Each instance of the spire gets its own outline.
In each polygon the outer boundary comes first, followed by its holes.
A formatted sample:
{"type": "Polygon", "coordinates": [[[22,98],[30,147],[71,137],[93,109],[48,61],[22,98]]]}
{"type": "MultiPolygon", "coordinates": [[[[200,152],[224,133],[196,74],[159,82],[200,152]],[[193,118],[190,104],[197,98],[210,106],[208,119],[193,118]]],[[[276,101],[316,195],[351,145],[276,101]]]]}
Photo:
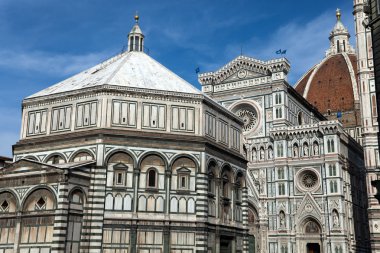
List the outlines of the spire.
{"type": "Polygon", "coordinates": [[[134,17],[135,21],[135,23],[130,32],[128,36],[128,51],[134,51],[143,52],[144,48],[144,36],[139,26],[139,16],[137,12],[136,13],[134,17]]]}
{"type": "Polygon", "coordinates": [[[338,8],[336,11],[336,23],[333,29],[330,33],[329,39],[330,41],[330,48],[327,50],[326,55],[330,55],[335,54],[346,52],[347,53],[354,53],[354,50],[349,43],[349,41],[350,35],[347,29],[343,24],[341,21],[341,10],[338,8]]]}

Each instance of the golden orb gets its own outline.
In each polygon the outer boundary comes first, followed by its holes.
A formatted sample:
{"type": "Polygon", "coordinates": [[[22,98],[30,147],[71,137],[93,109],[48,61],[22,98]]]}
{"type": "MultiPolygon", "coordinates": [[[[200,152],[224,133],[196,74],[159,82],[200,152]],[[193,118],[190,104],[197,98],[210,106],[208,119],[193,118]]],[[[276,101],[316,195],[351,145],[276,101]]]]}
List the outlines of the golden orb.
{"type": "Polygon", "coordinates": [[[139,22],[139,17],[137,13],[134,17],[134,18],[137,24],[138,20],[139,22]]]}
{"type": "Polygon", "coordinates": [[[337,20],[340,20],[341,18],[341,13],[339,8],[338,10],[337,8],[336,13],[337,20]]]}

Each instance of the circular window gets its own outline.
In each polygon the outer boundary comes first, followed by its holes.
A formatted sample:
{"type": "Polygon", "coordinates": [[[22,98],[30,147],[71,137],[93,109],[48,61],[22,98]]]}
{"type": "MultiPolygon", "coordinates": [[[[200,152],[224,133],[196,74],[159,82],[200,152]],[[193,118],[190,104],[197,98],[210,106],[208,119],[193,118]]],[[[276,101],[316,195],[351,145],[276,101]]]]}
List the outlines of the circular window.
{"type": "Polygon", "coordinates": [[[244,131],[249,131],[253,129],[256,125],[257,121],[257,116],[255,112],[251,110],[245,109],[241,109],[236,112],[237,116],[238,116],[243,120],[244,124],[244,131]]]}
{"type": "Polygon", "coordinates": [[[297,183],[300,189],[301,188],[303,190],[310,191],[315,190],[319,185],[319,176],[317,172],[315,170],[311,169],[304,169],[306,170],[302,170],[297,173],[297,183]]]}
{"type": "Polygon", "coordinates": [[[242,129],[244,134],[248,134],[257,131],[261,123],[261,119],[260,108],[256,103],[255,101],[251,100],[243,100],[233,104],[229,109],[243,121],[243,125],[242,129]]]}
{"type": "Polygon", "coordinates": [[[304,173],[302,177],[302,183],[305,188],[314,188],[318,181],[317,175],[314,173],[310,171],[309,171],[305,173],[304,173]]]}

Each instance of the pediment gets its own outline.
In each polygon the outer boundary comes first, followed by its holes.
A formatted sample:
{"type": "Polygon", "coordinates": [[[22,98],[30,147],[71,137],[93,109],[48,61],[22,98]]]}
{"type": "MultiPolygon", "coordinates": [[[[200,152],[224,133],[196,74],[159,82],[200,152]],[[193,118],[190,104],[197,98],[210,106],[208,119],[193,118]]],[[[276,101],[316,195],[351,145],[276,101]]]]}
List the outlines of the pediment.
{"type": "Polygon", "coordinates": [[[191,173],[191,170],[187,169],[189,168],[182,167],[178,169],[177,172],[178,173],[191,173]]]}
{"type": "Polygon", "coordinates": [[[244,68],[241,68],[221,82],[222,83],[226,83],[239,81],[256,78],[266,76],[261,73],[253,72],[255,71],[248,70],[244,68]]]}
{"type": "Polygon", "coordinates": [[[127,170],[128,168],[128,166],[126,164],[122,163],[118,163],[112,167],[115,169],[122,169],[127,170]]]}
{"type": "Polygon", "coordinates": [[[310,193],[306,193],[305,196],[301,202],[297,209],[297,213],[298,221],[300,221],[304,219],[306,217],[311,216],[317,218],[318,220],[322,220],[321,219],[322,210],[321,209],[315,200],[311,195],[310,193]]]}
{"type": "Polygon", "coordinates": [[[4,175],[5,174],[26,173],[43,171],[46,172],[46,171],[53,172],[62,173],[63,169],[58,168],[52,165],[47,164],[32,160],[26,159],[21,159],[7,166],[0,170],[0,173],[4,175]]]}
{"type": "Polygon", "coordinates": [[[209,84],[218,84],[227,83],[244,80],[257,78],[271,75],[271,70],[267,63],[250,57],[243,56],[239,56],[228,63],[215,72],[204,73],[199,75],[199,79],[200,83],[204,85],[209,84]]]}

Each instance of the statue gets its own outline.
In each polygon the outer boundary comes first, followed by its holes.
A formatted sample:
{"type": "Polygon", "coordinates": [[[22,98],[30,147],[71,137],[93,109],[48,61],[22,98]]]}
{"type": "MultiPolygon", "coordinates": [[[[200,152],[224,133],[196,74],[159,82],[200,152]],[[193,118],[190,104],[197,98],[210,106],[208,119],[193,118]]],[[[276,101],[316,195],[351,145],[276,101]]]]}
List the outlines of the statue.
{"type": "Polygon", "coordinates": [[[313,147],[313,151],[314,155],[319,155],[319,145],[315,142],[314,141],[313,147]]]}
{"type": "Polygon", "coordinates": [[[262,147],[260,150],[260,160],[264,160],[265,154],[264,150],[262,147]]]}
{"type": "Polygon", "coordinates": [[[273,149],[274,148],[270,147],[268,149],[268,159],[273,159],[273,149]]]}
{"type": "Polygon", "coordinates": [[[295,145],[293,147],[293,157],[298,157],[298,147],[299,146],[295,145]]]}
{"type": "Polygon", "coordinates": [[[304,156],[308,156],[309,154],[308,146],[307,143],[304,143],[303,148],[303,154],[304,156]]]}
{"type": "Polygon", "coordinates": [[[333,213],[333,227],[339,227],[339,218],[338,214],[336,210],[334,210],[333,213]]]}
{"type": "Polygon", "coordinates": [[[285,227],[285,215],[283,211],[280,211],[279,217],[280,221],[280,227],[283,227],[281,228],[285,227]]]}
{"type": "Polygon", "coordinates": [[[253,149],[252,150],[252,161],[256,161],[257,159],[257,153],[255,148],[253,149]]]}

